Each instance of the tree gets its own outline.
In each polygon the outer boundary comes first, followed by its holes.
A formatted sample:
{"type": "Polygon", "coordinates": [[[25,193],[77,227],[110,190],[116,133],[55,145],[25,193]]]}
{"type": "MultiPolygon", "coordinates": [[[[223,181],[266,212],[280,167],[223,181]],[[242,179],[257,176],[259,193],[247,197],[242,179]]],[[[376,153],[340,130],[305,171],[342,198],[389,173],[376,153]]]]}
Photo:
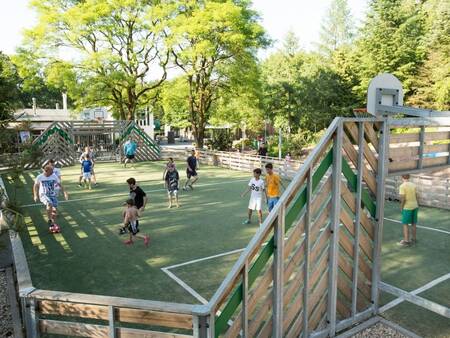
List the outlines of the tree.
{"type": "Polygon", "coordinates": [[[40,51],[40,57],[48,65],[63,61],[58,56],[66,54],[65,70],[72,68],[76,71],[77,90],[75,90],[75,103],[78,107],[97,106],[102,105],[112,107],[117,118],[132,120],[139,105],[146,104],[150,98],[149,93],[160,85],[166,78],[166,65],[168,61],[168,53],[162,44],[164,30],[159,28],[163,19],[156,16],[152,10],[154,2],[150,0],[88,0],[84,1],[62,0],[35,0],[31,2],[38,14],[38,25],[26,33],[32,46],[40,51]]]}
{"type": "Polygon", "coordinates": [[[15,108],[20,104],[20,93],[19,89],[20,83],[20,78],[18,74],[15,65],[11,61],[9,57],[1,52],[0,53],[0,124],[3,121],[7,121],[11,119],[15,108]]]}
{"type": "Polygon", "coordinates": [[[358,56],[358,74],[360,82],[356,89],[360,98],[364,98],[370,81],[375,76],[383,72],[392,73],[402,81],[407,96],[411,94],[413,85],[413,79],[417,74],[426,54],[422,42],[424,31],[424,20],[421,10],[421,4],[413,0],[371,0],[368,15],[361,32],[361,39],[357,42],[358,56]]]}
{"type": "Polygon", "coordinates": [[[332,0],[331,4],[328,10],[327,15],[324,19],[321,27],[319,48],[321,52],[329,56],[341,46],[350,44],[354,35],[354,26],[349,6],[347,0],[332,0]]]}
{"type": "Polygon", "coordinates": [[[258,22],[258,17],[255,12],[250,9],[250,3],[246,1],[235,2],[230,0],[218,1],[208,1],[184,0],[182,1],[167,1],[170,6],[168,29],[170,33],[167,38],[175,64],[184,74],[183,78],[188,87],[188,103],[189,121],[192,125],[195,139],[198,146],[202,148],[206,125],[211,116],[213,103],[219,98],[219,92],[226,90],[230,87],[232,75],[236,73],[236,68],[244,65],[255,59],[256,49],[267,44],[263,29],[258,22]]]}
{"type": "Polygon", "coordinates": [[[422,40],[427,55],[416,77],[413,82],[413,95],[408,99],[408,103],[413,105],[431,109],[446,110],[450,110],[450,0],[430,0],[423,4],[422,12],[425,19],[425,34],[422,40]]]}

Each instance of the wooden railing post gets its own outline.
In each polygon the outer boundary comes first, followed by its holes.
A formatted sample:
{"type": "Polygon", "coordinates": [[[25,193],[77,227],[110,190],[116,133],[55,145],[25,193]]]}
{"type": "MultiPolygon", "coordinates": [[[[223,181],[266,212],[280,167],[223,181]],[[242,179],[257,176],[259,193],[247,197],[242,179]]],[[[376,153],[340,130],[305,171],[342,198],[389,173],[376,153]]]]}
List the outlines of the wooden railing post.
{"type": "Polygon", "coordinates": [[[376,211],[376,220],[375,218],[376,225],[374,239],[374,247],[372,275],[372,292],[371,292],[374,314],[378,314],[379,302],[379,285],[381,273],[381,250],[383,229],[384,217],[385,191],[385,180],[388,173],[388,163],[389,147],[390,129],[388,119],[386,116],[382,121],[382,125],[380,129],[379,152],[378,160],[377,177],[376,211]]]}
{"type": "Polygon", "coordinates": [[[249,297],[248,290],[248,272],[249,270],[248,261],[246,261],[244,266],[242,280],[243,287],[242,290],[242,337],[245,338],[249,337],[248,328],[248,295],[249,297]]]}
{"type": "Polygon", "coordinates": [[[282,204],[279,209],[277,221],[274,227],[274,239],[275,243],[274,254],[273,282],[274,286],[273,299],[273,324],[272,337],[277,338],[281,338],[283,335],[283,286],[284,282],[283,278],[284,274],[284,244],[285,222],[285,204],[282,204]]]}
{"type": "Polygon", "coordinates": [[[109,338],[116,338],[115,318],[115,313],[114,306],[109,305],[111,306],[108,307],[109,317],[109,338]]]}
{"type": "Polygon", "coordinates": [[[304,247],[304,266],[303,264],[304,272],[303,295],[303,334],[302,336],[306,338],[309,337],[309,293],[310,261],[310,231],[312,215],[311,214],[312,191],[313,187],[312,176],[313,178],[312,169],[312,164],[308,170],[306,188],[307,197],[306,198],[305,230],[304,247]]]}
{"type": "Polygon", "coordinates": [[[329,270],[328,274],[329,278],[328,304],[327,315],[330,329],[329,336],[334,337],[336,330],[336,314],[337,292],[338,266],[339,244],[339,230],[341,206],[341,183],[342,161],[343,128],[343,123],[341,120],[334,135],[333,148],[332,181],[332,208],[330,218],[330,233],[331,231],[329,262],[329,270]]]}
{"type": "Polygon", "coordinates": [[[214,338],[214,312],[211,312],[208,306],[203,305],[199,305],[194,307],[193,320],[193,338],[214,338]]]}
{"type": "Polygon", "coordinates": [[[31,338],[39,338],[39,321],[37,317],[36,301],[34,298],[26,297],[22,297],[22,302],[21,300],[23,319],[26,333],[26,337],[31,338]]]}

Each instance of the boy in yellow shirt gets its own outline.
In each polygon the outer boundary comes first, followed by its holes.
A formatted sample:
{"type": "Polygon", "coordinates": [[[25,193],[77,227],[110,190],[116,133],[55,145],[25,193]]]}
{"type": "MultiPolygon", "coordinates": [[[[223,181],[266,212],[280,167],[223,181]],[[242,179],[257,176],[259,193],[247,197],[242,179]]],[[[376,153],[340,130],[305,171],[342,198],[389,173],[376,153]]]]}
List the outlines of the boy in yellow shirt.
{"type": "Polygon", "coordinates": [[[407,174],[402,176],[403,183],[400,186],[399,191],[401,206],[402,215],[403,233],[404,238],[399,243],[399,245],[406,246],[410,245],[411,243],[416,244],[416,227],[418,216],[418,207],[416,185],[409,181],[411,175],[407,174]],[[409,235],[409,224],[411,224],[411,242],[409,235]]]}
{"type": "Polygon", "coordinates": [[[279,175],[275,174],[273,171],[273,167],[272,163],[267,163],[265,166],[267,174],[265,179],[266,183],[266,198],[268,206],[269,212],[272,210],[280,198],[281,194],[280,186],[284,187],[281,180],[279,175]]]}

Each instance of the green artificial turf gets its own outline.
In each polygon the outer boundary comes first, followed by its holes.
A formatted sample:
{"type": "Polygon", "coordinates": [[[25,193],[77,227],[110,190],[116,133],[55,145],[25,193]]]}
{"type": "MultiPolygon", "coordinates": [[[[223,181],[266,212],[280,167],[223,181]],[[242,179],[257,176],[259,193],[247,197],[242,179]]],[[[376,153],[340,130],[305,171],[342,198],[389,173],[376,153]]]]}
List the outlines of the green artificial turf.
{"type": "MultiPolygon", "coordinates": [[[[95,168],[99,184],[90,191],[77,187],[79,166],[63,168],[63,184],[70,195],[70,200],[60,204],[60,214],[58,222],[62,229],[62,234],[53,235],[48,233],[44,209],[42,205],[22,207],[27,219],[26,228],[22,231],[21,236],[30,268],[33,284],[36,288],[176,302],[199,303],[195,299],[162,271],[163,267],[244,247],[257,230],[257,223],[247,226],[240,224],[246,216],[247,197],[241,199],[240,194],[246,186],[251,174],[212,167],[202,166],[199,171],[199,180],[193,191],[181,192],[180,199],[181,208],[167,209],[167,199],[162,180],[163,162],[137,164],[137,169],[123,169],[117,164],[98,163],[95,168]],[[141,233],[150,233],[151,241],[149,248],[145,248],[142,241],[126,247],[122,242],[126,237],[118,234],[121,218],[122,204],[127,197],[128,187],[125,182],[128,177],[135,177],[151,199],[140,224],[141,233]]],[[[17,188],[17,199],[22,205],[33,204],[30,192],[35,172],[29,172],[22,178],[25,185],[17,188]]],[[[10,196],[14,196],[14,189],[5,177],[10,196]]],[[[203,280],[204,288],[212,287],[207,276],[203,280]]],[[[184,184],[184,165],[180,165],[180,175],[184,184]]]]}
{"type": "MultiPolygon", "coordinates": [[[[402,247],[396,244],[402,237],[402,225],[385,219],[384,227],[382,261],[382,280],[388,283],[407,291],[412,291],[450,272],[450,234],[442,233],[427,229],[417,228],[417,244],[410,247],[402,247]]],[[[404,302],[382,314],[388,319],[399,324],[423,337],[450,337],[450,320],[444,317],[410,303],[404,302]]],[[[450,232],[450,211],[434,208],[420,207],[418,225],[450,232]]],[[[450,279],[420,294],[420,296],[448,307],[450,307],[450,279]]],[[[400,220],[399,203],[386,202],[385,217],[393,219],[400,220]]],[[[387,303],[396,297],[382,293],[382,304],[387,303]]]]}
{"type": "MultiPolygon", "coordinates": [[[[43,205],[23,206],[27,223],[21,234],[35,288],[126,297],[176,302],[199,303],[195,298],[164,273],[161,268],[244,248],[258,229],[256,220],[250,225],[244,226],[240,223],[245,219],[248,197],[242,199],[240,196],[252,174],[202,165],[199,172],[200,179],[194,191],[180,192],[180,208],[167,209],[167,199],[162,180],[163,162],[139,163],[135,169],[123,169],[120,165],[111,163],[100,163],[95,166],[99,184],[90,192],[77,186],[79,166],[63,168],[63,183],[70,194],[70,201],[61,203],[59,223],[64,231],[58,235],[48,234],[43,205]],[[126,237],[118,235],[123,201],[127,198],[128,189],[125,179],[135,177],[151,199],[141,222],[141,233],[149,233],[151,238],[150,248],[145,248],[142,242],[126,247],[122,242],[126,237]]],[[[407,248],[396,245],[402,235],[401,224],[385,220],[383,238],[382,267],[382,280],[405,290],[410,291],[450,272],[450,235],[425,229],[418,229],[418,245],[407,248]]],[[[240,255],[236,253],[176,267],[169,270],[203,297],[209,300],[240,255]]],[[[411,304],[404,302],[382,314],[387,318],[424,337],[450,337],[450,320],[411,304]]],[[[449,211],[422,207],[419,214],[419,225],[450,231],[449,211]]],[[[23,205],[34,204],[31,193],[32,182],[37,172],[28,172],[21,180],[23,184],[15,189],[4,176],[9,195],[23,205]]],[[[419,295],[450,307],[450,280],[419,295]]],[[[398,202],[386,202],[385,217],[400,220],[400,215],[398,202]]],[[[381,305],[385,304],[396,298],[382,292],[381,305]]],[[[184,164],[179,164],[180,175],[184,184],[184,164]]]]}

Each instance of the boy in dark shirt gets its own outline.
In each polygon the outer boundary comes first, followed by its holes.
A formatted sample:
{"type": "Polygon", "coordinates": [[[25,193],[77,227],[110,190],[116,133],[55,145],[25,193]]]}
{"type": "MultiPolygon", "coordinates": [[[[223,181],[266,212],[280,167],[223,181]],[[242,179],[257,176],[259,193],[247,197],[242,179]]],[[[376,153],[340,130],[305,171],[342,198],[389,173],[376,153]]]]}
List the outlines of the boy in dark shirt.
{"type": "Polygon", "coordinates": [[[168,199],[169,203],[168,208],[172,208],[172,202],[174,196],[175,198],[177,208],[178,206],[179,208],[178,196],[178,192],[179,176],[178,172],[175,168],[174,164],[168,166],[167,171],[165,177],[165,185],[168,192],[168,199]]]}
{"type": "MultiPolygon", "coordinates": [[[[134,178],[130,178],[126,181],[128,184],[130,189],[130,193],[129,197],[134,203],[134,207],[136,207],[138,211],[139,216],[141,216],[143,212],[148,201],[148,197],[147,197],[145,192],[136,184],[136,180],[134,178]]],[[[127,229],[123,226],[120,230],[120,234],[125,234],[127,229]]]]}
{"type": "Polygon", "coordinates": [[[187,190],[188,185],[193,191],[193,185],[198,179],[198,175],[196,171],[197,167],[197,160],[195,156],[195,150],[191,150],[191,154],[187,159],[187,167],[186,171],[187,175],[187,180],[183,188],[183,190],[187,190]]]}

